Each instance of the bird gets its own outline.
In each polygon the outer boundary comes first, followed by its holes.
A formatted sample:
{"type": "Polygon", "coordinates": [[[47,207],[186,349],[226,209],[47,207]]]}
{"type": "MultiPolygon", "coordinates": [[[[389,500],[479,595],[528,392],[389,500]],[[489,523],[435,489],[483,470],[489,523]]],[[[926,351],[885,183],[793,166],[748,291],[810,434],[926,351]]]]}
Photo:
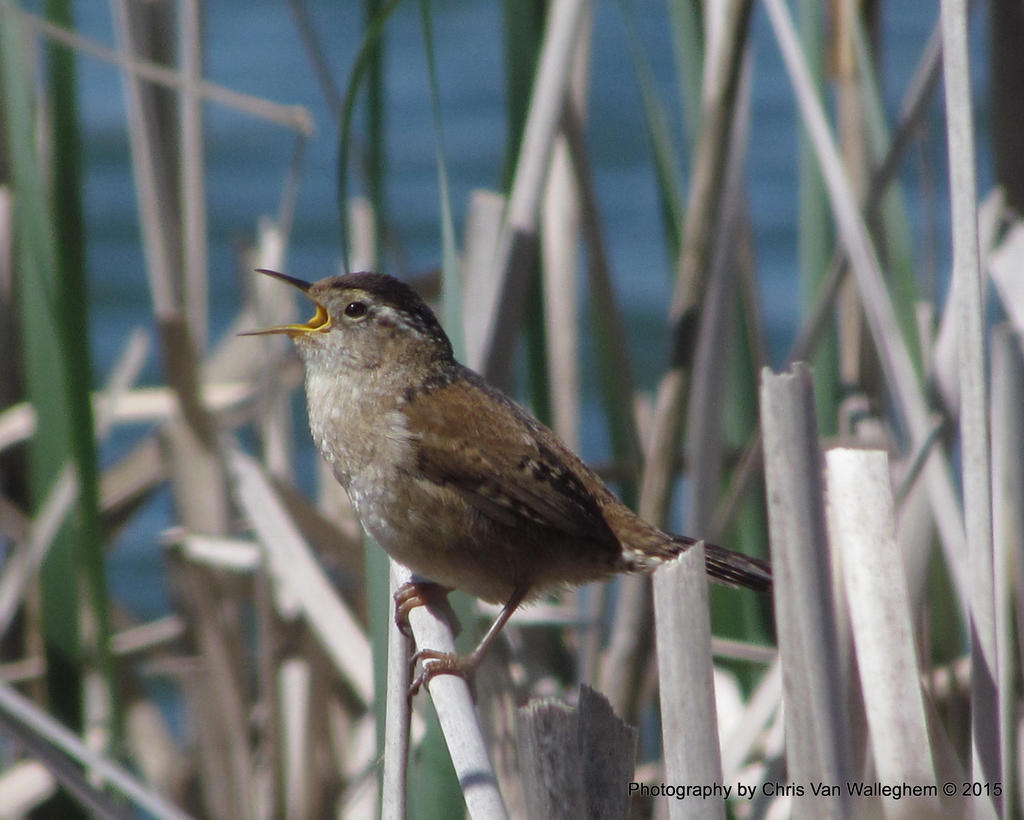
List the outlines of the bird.
{"type": "MultiPolygon", "coordinates": [[[[309,426],[313,441],[338,482],[345,489],[364,530],[395,560],[412,570],[414,579],[395,592],[396,620],[407,635],[409,611],[459,588],[502,609],[473,651],[467,657],[422,649],[413,656],[423,670],[410,687],[410,697],[437,674],[457,674],[468,680],[511,615],[521,605],[551,590],[608,578],[619,573],[648,573],[696,544],[698,539],[668,533],[644,520],[622,503],[597,475],[542,422],[456,359],[450,340],[430,307],[409,285],[390,275],[371,272],[339,274],[311,283],[277,271],[257,270],[300,290],[316,307],[309,321],[249,331],[245,335],[283,334],[291,338],[303,362],[309,426]]],[[[772,585],[768,562],[705,542],[706,572],[713,581],[765,591],[772,585]]]]}

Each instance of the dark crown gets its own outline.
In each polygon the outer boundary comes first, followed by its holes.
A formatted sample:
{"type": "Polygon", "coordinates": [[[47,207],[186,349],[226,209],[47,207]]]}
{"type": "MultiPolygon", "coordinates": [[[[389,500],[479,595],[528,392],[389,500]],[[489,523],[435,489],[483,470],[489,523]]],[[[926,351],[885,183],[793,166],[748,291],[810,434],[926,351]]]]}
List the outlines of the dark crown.
{"type": "Polygon", "coordinates": [[[390,306],[404,318],[413,329],[427,336],[433,341],[443,346],[448,355],[452,355],[451,343],[432,310],[416,292],[407,284],[387,274],[371,272],[358,272],[331,277],[323,282],[324,288],[333,290],[358,289],[370,294],[377,303],[390,306]]]}

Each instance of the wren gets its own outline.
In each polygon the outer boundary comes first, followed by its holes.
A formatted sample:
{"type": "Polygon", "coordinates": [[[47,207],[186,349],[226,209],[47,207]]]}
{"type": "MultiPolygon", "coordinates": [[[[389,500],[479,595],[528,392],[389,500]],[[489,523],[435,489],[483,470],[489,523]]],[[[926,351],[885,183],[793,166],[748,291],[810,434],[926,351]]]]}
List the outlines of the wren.
{"type": "MultiPolygon", "coordinates": [[[[619,572],[648,572],[694,545],[697,539],[669,534],[643,520],[617,499],[600,478],[537,419],[454,358],[452,345],[433,312],[412,288],[388,274],[358,273],[329,277],[311,284],[276,271],[259,271],[300,289],[317,306],[310,321],[247,333],[291,336],[303,361],[310,431],[318,450],[349,497],[365,531],[397,561],[444,590],[459,589],[504,608],[471,655],[463,657],[427,651],[416,653],[424,665],[413,692],[436,674],[451,673],[469,677],[515,608],[549,589],[604,579],[619,572]]],[[[707,574],[716,582],[762,590],[771,585],[771,570],[766,562],[711,544],[705,544],[707,574]]],[[[432,589],[414,581],[396,594],[397,618],[402,627],[409,610],[425,601],[432,589]]]]}

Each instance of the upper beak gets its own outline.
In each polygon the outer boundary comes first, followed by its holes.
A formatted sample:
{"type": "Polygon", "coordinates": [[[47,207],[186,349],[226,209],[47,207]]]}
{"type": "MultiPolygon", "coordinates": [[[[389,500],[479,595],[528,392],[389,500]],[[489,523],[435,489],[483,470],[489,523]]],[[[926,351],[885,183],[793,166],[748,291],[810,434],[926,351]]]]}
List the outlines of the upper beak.
{"type": "MultiPolygon", "coordinates": [[[[326,310],[316,301],[316,311],[313,317],[304,324],[293,324],[277,326],[263,329],[241,332],[237,335],[251,335],[286,334],[293,337],[305,333],[326,330],[330,325],[330,318],[326,310]]],[[[278,272],[266,269],[257,269],[258,272],[283,281],[300,290],[308,296],[311,284],[300,279],[278,272]]]]}

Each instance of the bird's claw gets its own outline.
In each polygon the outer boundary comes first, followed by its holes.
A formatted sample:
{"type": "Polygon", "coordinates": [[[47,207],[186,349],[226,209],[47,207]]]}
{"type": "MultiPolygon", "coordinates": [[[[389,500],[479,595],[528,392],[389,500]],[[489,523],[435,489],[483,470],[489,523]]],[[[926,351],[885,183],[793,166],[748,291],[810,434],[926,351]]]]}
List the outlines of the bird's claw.
{"type": "Polygon", "coordinates": [[[395,610],[395,622],[400,632],[408,638],[413,638],[409,622],[409,613],[418,606],[427,606],[444,616],[451,626],[454,635],[458,634],[460,627],[458,620],[447,599],[450,588],[431,582],[411,580],[401,585],[394,594],[395,610]]]}
{"type": "Polygon", "coordinates": [[[420,673],[414,678],[409,690],[409,699],[413,698],[423,686],[427,685],[433,678],[439,675],[454,675],[461,678],[466,682],[475,702],[476,698],[474,682],[474,676],[476,665],[471,658],[466,658],[453,653],[442,652],[437,650],[421,649],[414,653],[410,659],[411,669],[414,673],[417,664],[421,665],[420,673]]]}
{"type": "Polygon", "coordinates": [[[409,621],[409,614],[411,610],[426,603],[422,596],[419,586],[412,582],[406,582],[394,593],[395,613],[395,623],[400,632],[407,638],[413,638],[409,621]]]}

